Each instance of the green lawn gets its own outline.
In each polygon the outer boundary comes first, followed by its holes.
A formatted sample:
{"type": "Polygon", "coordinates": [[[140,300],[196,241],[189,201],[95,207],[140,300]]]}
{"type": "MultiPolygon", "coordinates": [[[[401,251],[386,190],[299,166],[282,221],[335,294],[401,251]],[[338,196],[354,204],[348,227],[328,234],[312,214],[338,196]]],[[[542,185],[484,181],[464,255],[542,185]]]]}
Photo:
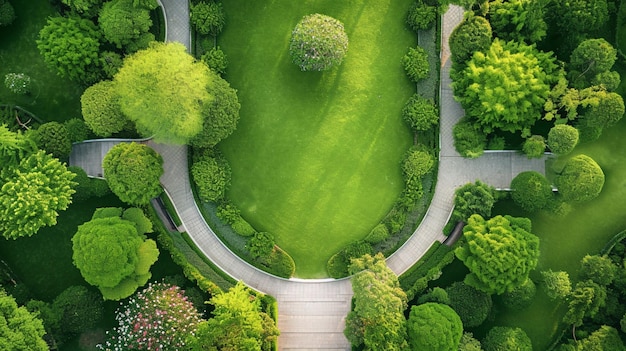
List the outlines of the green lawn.
{"type": "Polygon", "coordinates": [[[229,20],[219,43],[229,57],[227,78],[238,92],[242,106],[240,122],[237,131],[220,145],[233,169],[233,181],[228,196],[257,229],[274,233],[278,244],[294,257],[297,266],[296,275],[303,278],[326,277],[325,265],[329,257],[350,242],[363,237],[389,210],[403,186],[399,164],[403,154],[411,143],[411,135],[401,118],[400,108],[415,89],[405,76],[399,61],[408,48],[416,43],[415,35],[405,28],[404,17],[411,1],[371,0],[339,1],[328,0],[302,1],[285,0],[267,1],[234,0],[223,3],[229,20]],[[322,13],[336,18],[343,22],[350,40],[348,54],[340,67],[326,73],[302,72],[290,61],[288,47],[291,30],[305,14],[322,13]]]}
{"type": "Polygon", "coordinates": [[[40,55],[35,42],[41,29],[46,23],[47,17],[56,15],[55,10],[48,0],[31,0],[27,1],[10,1],[15,9],[17,18],[11,26],[0,28],[0,104],[16,104],[32,112],[45,121],[62,121],[72,118],[81,118],[80,100],[84,87],[67,79],[61,78],[47,66],[40,55]],[[21,96],[11,93],[4,85],[4,78],[7,73],[24,73],[30,76],[32,80],[32,94],[28,96],[21,96]]]}

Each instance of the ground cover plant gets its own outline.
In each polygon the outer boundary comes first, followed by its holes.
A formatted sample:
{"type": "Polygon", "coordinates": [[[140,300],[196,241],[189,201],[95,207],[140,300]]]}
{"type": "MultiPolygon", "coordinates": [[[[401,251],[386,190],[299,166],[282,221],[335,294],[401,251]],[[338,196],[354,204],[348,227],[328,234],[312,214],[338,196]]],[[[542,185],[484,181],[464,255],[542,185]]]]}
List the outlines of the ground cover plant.
{"type": "Polygon", "coordinates": [[[235,133],[219,145],[232,167],[232,184],[227,196],[241,211],[242,215],[258,230],[273,233],[277,244],[296,260],[296,275],[302,277],[320,277],[326,275],[324,268],[329,257],[347,244],[365,236],[389,210],[403,187],[399,163],[411,140],[409,131],[402,120],[401,109],[412,93],[410,82],[404,73],[400,62],[408,47],[415,45],[414,36],[406,30],[403,21],[410,2],[374,2],[362,0],[357,3],[348,4],[326,1],[286,5],[282,2],[250,4],[239,1],[223,3],[229,21],[220,37],[220,46],[229,58],[228,78],[242,100],[241,120],[235,133]],[[341,66],[326,72],[302,72],[290,62],[288,47],[289,34],[302,16],[311,13],[326,14],[343,22],[350,41],[350,48],[341,66]],[[242,45],[241,37],[250,38],[254,46],[242,45]],[[359,16],[355,16],[354,7],[363,9],[359,16]],[[380,16],[381,6],[385,9],[385,16],[380,16]]]}

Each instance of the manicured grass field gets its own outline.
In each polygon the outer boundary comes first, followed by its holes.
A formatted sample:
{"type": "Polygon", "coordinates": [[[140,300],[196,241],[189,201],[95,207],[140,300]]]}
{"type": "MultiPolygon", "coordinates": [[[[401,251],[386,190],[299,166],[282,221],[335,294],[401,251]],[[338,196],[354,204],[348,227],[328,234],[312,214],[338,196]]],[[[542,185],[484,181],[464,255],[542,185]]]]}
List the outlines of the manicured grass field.
{"type": "Polygon", "coordinates": [[[0,28],[0,104],[16,104],[32,112],[44,121],[64,121],[71,118],[81,118],[80,103],[80,97],[85,88],[76,83],[58,76],[48,67],[39,53],[35,42],[38,38],[39,32],[46,23],[48,17],[58,15],[48,0],[30,0],[28,1],[10,1],[15,9],[17,18],[11,26],[0,28]],[[31,77],[32,81],[31,95],[22,96],[14,94],[4,86],[4,78],[7,73],[24,73],[31,77]]]}
{"type": "Polygon", "coordinates": [[[304,278],[326,277],[325,265],[329,257],[350,242],[364,237],[375,224],[388,212],[403,186],[399,164],[403,154],[411,144],[411,135],[401,118],[401,108],[415,89],[406,77],[400,63],[401,58],[416,42],[415,35],[405,27],[404,20],[410,1],[374,0],[337,1],[331,0],[301,1],[286,0],[264,1],[233,0],[223,3],[229,20],[218,43],[228,55],[229,63],[227,78],[238,92],[242,106],[240,123],[236,132],[220,145],[233,169],[233,181],[228,196],[242,211],[245,218],[259,230],[273,233],[279,245],[294,257],[296,264],[296,276],[304,278]],[[301,72],[290,60],[288,49],[291,30],[303,16],[312,13],[322,13],[336,18],[344,23],[350,41],[347,56],[341,66],[329,72],[301,72]]]}

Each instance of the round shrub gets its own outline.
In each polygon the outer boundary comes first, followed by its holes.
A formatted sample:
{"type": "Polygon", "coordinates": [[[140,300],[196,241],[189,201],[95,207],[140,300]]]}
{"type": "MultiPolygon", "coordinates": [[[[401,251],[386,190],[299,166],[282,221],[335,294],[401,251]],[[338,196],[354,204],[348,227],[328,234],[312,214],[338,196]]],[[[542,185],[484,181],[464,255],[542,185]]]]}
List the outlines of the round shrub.
{"type": "Polygon", "coordinates": [[[578,130],[574,127],[569,125],[563,124],[559,124],[561,125],[556,125],[549,130],[547,143],[549,148],[554,154],[560,155],[564,155],[570,153],[574,148],[577,144],[579,139],[579,134],[578,130]]]}
{"type": "Polygon", "coordinates": [[[255,235],[256,231],[246,220],[241,217],[238,217],[231,225],[232,229],[238,234],[242,236],[250,236],[255,235]]]}
{"type": "Polygon", "coordinates": [[[311,14],[303,17],[293,30],[290,42],[289,50],[292,61],[303,71],[323,71],[331,69],[332,67],[340,65],[347,52],[348,46],[348,37],[345,32],[343,23],[329,16],[318,14],[311,14]]]}
{"type": "Polygon", "coordinates": [[[372,229],[370,233],[366,236],[365,241],[366,241],[371,244],[375,244],[383,241],[389,237],[389,231],[386,225],[382,223],[380,223],[372,229]]]}
{"type": "Polygon", "coordinates": [[[445,289],[448,295],[450,302],[450,307],[455,310],[461,319],[465,328],[471,328],[476,327],[482,324],[490,313],[493,304],[491,295],[480,291],[462,282],[456,282],[445,289]]]}
{"type": "Polygon", "coordinates": [[[536,285],[531,279],[527,279],[526,283],[516,288],[510,292],[506,292],[501,296],[503,304],[507,307],[514,310],[520,310],[524,308],[529,306],[532,302],[535,296],[536,292],[536,285]]]}
{"type": "Polygon", "coordinates": [[[487,138],[485,134],[474,126],[472,123],[462,119],[461,121],[454,126],[453,132],[454,144],[455,148],[462,156],[470,159],[480,157],[483,153],[487,143],[487,138]]]}
{"type": "Polygon", "coordinates": [[[432,27],[437,16],[437,9],[435,6],[431,6],[424,4],[422,0],[418,0],[412,3],[408,11],[406,22],[412,30],[416,32],[420,30],[424,30],[432,27]]]}
{"type": "Polygon", "coordinates": [[[580,72],[584,72],[588,75],[595,76],[596,74],[610,70],[614,64],[617,58],[617,50],[608,42],[604,39],[600,38],[601,39],[588,39],[581,42],[576,49],[573,50],[570,59],[570,70],[575,70],[580,72]]]}
{"type": "Polygon", "coordinates": [[[405,180],[409,180],[419,178],[430,172],[434,164],[434,160],[432,155],[428,152],[419,147],[412,147],[405,155],[402,165],[402,169],[404,176],[405,180]]]}
{"type": "Polygon", "coordinates": [[[593,199],[599,195],[603,187],[605,179],[604,173],[600,167],[591,157],[580,154],[568,160],[560,174],[556,177],[555,182],[560,193],[565,201],[578,202],[584,202],[593,199]]]}
{"type": "Polygon", "coordinates": [[[524,331],[520,328],[496,326],[491,329],[487,334],[485,338],[482,342],[483,347],[485,351],[508,351],[512,350],[523,351],[532,351],[532,344],[530,339],[524,331]]]}
{"type": "Polygon", "coordinates": [[[447,305],[429,302],[424,304],[412,306],[407,324],[407,328],[408,340],[412,350],[445,351],[456,350],[458,346],[463,333],[463,325],[457,313],[447,305]]]}
{"type": "Polygon", "coordinates": [[[526,171],[517,175],[511,182],[512,198],[515,203],[527,212],[532,212],[546,208],[553,195],[551,186],[548,180],[540,173],[533,171],[526,171]]]}
{"type": "Polygon", "coordinates": [[[227,58],[224,52],[219,47],[212,48],[206,52],[201,56],[201,59],[210,69],[219,74],[222,75],[224,74],[228,64],[227,58]]]}
{"type": "Polygon", "coordinates": [[[402,64],[408,77],[414,82],[418,82],[428,77],[429,71],[428,54],[426,50],[418,46],[414,48],[409,48],[408,52],[402,59],[402,64]]]}
{"type": "Polygon", "coordinates": [[[37,146],[49,153],[58,158],[65,158],[69,156],[72,147],[69,134],[66,128],[63,124],[56,122],[48,122],[41,125],[37,130],[38,138],[37,146]]]}
{"type": "Polygon", "coordinates": [[[254,258],[259,258],[268,257],[273,251],[275,243],[274,241],[274,237],[271,233],[265,232],[256,232],[250,239],[246,245],[246,247],[250,253],[254,258]]]}
{"type": "Polygon", "coordinates": [[[452,32],[449,39],[449,44],[453,62],[457,64],[462,64],[469,60],[476,51],[487,51],[491,45],[492,39],[492,29],[490,24],[484,17],[478,16],[469,16],[464,19],[452,32]]]}
{"type": "Polygon", "coordinates": [[[81,111],[86,124],[95,134],[101,137],[108,137],[123,130],[129,124],[129,120],[122,113],[119,103],[119,97],[115,91],[115,84],[111,81],[101,81],[87,88],[83,93],[81,97],[81,111]]]}
{"type": "Polygon", "coordinates": [[[545,141],[543,137],[539,135],[533,135],[524,142],[522,149],[523,153],[527,155],[528,158],[541,158],[544,154],[546,146],[545,141]]]}
{"type": "Polygon", "coordinates": [[[195,163],[191,166],[191,171],[194,181],[198,188],[198,195],[202,201],[211,201],[216,202],[224,198],[225,192],[230,184],[230,179],[231,173],[230,169],[225,162],[218,163],[216,159],[211,157],[207,157],[195,163]]]}
{"type": "Polygon", "coordinates": [[[4,85],[7,89],[16,94],[25,95],[30,93],[31,85],[31,78],[27,75],[23,73],[9,73],[5,75],[4,85]]]}
{"type": "Polygon", "coordinates": [[[404,119],[415,131],[424,131],[429,129],[436,125],[439,121],[439,112],[433,101],[426,99],[418,94],[414,94],[407,102],[404,107],[402,113],[404,119]]]}
{"type": "Polygon", "coordinates": [[[225,24],[225,16],[222,4],[221,2],[210,1],[208,2],[202,1],[195,5],[192,5],[190,13],[190,22],[200,34],[216,36],[222,31],[225,24]]]}
{"type": "Polygon", "coordinates": [[[73,118],[66,121],[65,120],[64,125],[67,130],[69,139],[71,143],[83,141],[87,139],[89,135],[89,129],[83,119],[73,118]]]}

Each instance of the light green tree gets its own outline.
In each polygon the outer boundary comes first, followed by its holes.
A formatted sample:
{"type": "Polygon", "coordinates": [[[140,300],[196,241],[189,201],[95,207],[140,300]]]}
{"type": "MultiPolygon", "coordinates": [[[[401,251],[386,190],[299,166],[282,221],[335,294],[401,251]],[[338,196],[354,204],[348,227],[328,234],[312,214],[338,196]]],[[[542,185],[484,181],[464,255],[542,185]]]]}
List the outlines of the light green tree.
{"type": "Polygon", "coordinates": [[[104,175],[112,192],[115,194],[123,201],[130,204],[148,204],[151,199],[158,196],[162,192],[162,188],[159,179],[164,172],[163,167],[163,158],[151,148],[143,144],[131,143],[121,143],[114,146],[105,156],[103,160],[103,167],[104,175]]]}
{"type": "Polygon", "coordinates": [[[22,306],[18,307],[17,303],[13,297],[6,294],[4,290],[0,289],[0,349],[8,351],[46,351],[49,349],[46,343],[43,339],[45,332],[42,321],[22,306]]]}
{"type": "Polygon", "coordinates": [[[0,162],[3,166],[5,168],[18,165],[21,160],[37,151],[37,147],[34,140],[23,135],[21,131],[11,132],[5,124],[0,124],[0,162]]]}
{"type": "Polygon", "coordinates": [[[568,272],[560,271],[554,272],[551,270],[546,271],[542,271],[541,273],[548,297],[554,300],[557,299],[566,299],[571,292],[571,283],[568,272]]]}
{"type": "Polygon", "coordinates": [[[0,190],[0,230],[5,238],[15,239],[25,236],[32,236],[43,226],[54,226],[57,222],[58,211],[67,209],[72,199],[73,189],[76,184],[73,180],[75,174],[67,170],[66,166],[50,155],[41,150],[22,159],[17,166],[3,168],[0,172],[0,179],[3,184],[0,190]]]}
{"type": "Polygon", "coordinates": [[[353,346],[364,346],[366,350],[406,350],[408,346],[407,342],[406,321],[403,313],[407,305],[407,296],[400,286],[396,275],[386,265],[384,257],[381,253],[374,256],[365,255],[361,258],[351,260],[350,273],[355,275],[351,278],[354,295],[354,307],[347,317],[344,333],[353,346]]]}
{"type": "Polygon", "coordinates": [[[129,220],[123,219],[113,213],[110,217],[106,217],[96,212],[91,220],[79,226],[78,230],[72,239],[73,247],[73,261],[83,277],[88,283],[97,287],[101,292],[104,298],[110,300],[120,300],[133,294],[137,288],[146,284],[151,275],[150,268],[158,259],[159,251],[154,241],[145,237],[144,233],[138,232],[136,224],[129,220]]]}
{"type": "Polygon", "coordinates": [[[454,81],[453,87],[456,98],[461,104],[470,118],[478,123],[485,133],[490,133],[497,129],[510,132],[521,131],[523,137],[530,136],[530,127],[542,117],[542,108],[550,92],[550,85],[558,79],[559,70],[551,53],[544,53],[531,46],[513,41],[507,42],[495,39],[486,53],[476,52],[468,62],[466,67],[461,70],[453,69],[451,73],[454,81]]]}
{"type": "Polygon", "coordinates": [[[212,101],[213,97],[207,90],[213,76],[206,65],[195,60],[181,43],[152,43],[148,49],[142,50],[126,58],[123,65],[115,76],[116,90],[120,97],[121,110],[128,118],[136,123],[138,129],[146,136],[154,136],[155,140],[181,144],[186,143],[202,130],[204,106],[212,101]]]}
{"type": "Polygon", "coordinates": [[[465,241],[455,251],[456,255],[468,268],[470,272],[465,279],[465,283],[478,289],[491,294],[501,294],[514,289],[524,284],[528,278],[529,273],[537,266],[539,254],[539,238],[530,232],[530,219],[497,216],[488,220],[483,219],[480,215],[472,215],[463,229],[465,241]]]}
{"type": "Polygon", "coordinates": [[[463,326],[461,320],[455,311],[447,305],[429,302],[421,305],[414,305],[411,309],[407,325],[409,343],[412,350],[444,351],[457,350],[463,333],[463,326]]]}

